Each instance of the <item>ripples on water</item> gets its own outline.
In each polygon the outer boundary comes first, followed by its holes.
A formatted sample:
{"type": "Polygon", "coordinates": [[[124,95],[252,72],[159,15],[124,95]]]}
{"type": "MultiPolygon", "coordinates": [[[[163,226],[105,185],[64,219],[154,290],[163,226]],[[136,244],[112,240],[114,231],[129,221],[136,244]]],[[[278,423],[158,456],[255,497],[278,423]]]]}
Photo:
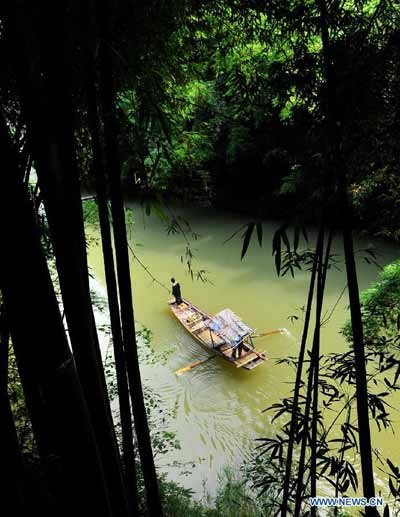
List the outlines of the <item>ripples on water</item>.
{"type": "MultiPolygon", "coordinates": [[[[292,336],[278,335],[256,340],[259,350],[265,350],[271,360],[252,371],[235,368],[217,357],[177,378],[175,371],[191,363],[208,357],[208,353],[193,339],[174,317],[166,305],[168,295],[156,284],[152,283],[140,267],[132,262],[132,273],[136,318],[154,333],[152,345],[157,354],[173,349],[166,363],[140,365],[144,382],[162,398],[165,409],[174,414],[169,428],[176,431],[182,448],[162,460],[163,464],[174,460],[193,461],[196,466],[191,475],[179,480],[201,496],[203,480],[208,491],[214,492],[219,471],[227,464],[239,465],[249,460],[256,437],[276,435],[280,423],[271,423],[271,415],[262,411],[289,394],[294,377],[293,371],[286,365],[275,366],[274,358],[297,355],[301,333],[301,308],[304,304],[308,286],[308,274],[298,272],[295,279],[288,277],[277,279],[271,252],[271,239],[276,225],[269,223],[264,226],[264,246],[261,250],[253,242],[244,261],[240,261],[240,241],[231,241],[226,245],[222,244],[244,221],[237,217],[225,214],[195,212],[188,215],[194,230],[201,234],[201,239],[196,243],[198,266],[209,270],[215,286],[190,281],[180,259],[185,246],[179,236],[167,236],[161,222],[154,218],[147,219],[145,229],[138,223],[134,228],[135,234],[131,244],[138,242],[144,245],[136,250],[146,265],[156,277],[167,283],[172,275],[179,279],[186,297],[211,314],[228,307],[235,311],[250,325],[261,331],[287,326],[291,331],[292,336]],[[287,318],[296,313],[300,318],[293,326],[287,318]]],[[[347,301],[344,296],[329,324],[322,332],[322,353],[344,350],[346,345],[338,333],[347,317],[347,301]]],[[[329,274],[326,293],[326,308],[333,307],[345,283],[343,272],[332,269],[329,274]]],[[[375,443],[396,460],[398,455],[397,441],[389,432],[382,436],[374,432],[375,443]]],[[[360,259],[358,263],[360,286],[362,290],[377,278],[377,270],[360,259]]],[[[100,247],[91,247],[89,259],[97,277],[104,286],[104,279],[100,247]]],[[[383,244],[382,264],[398,258],[398,249],[383,244]]],[[[179,477],[179,469],[168,469],[171,479],[179,477]]],[[[340,254],[340,242],[336,242],[334,252],[340,254]]],[[[396,412],[395,427],[399,425],[396,412]]]]}

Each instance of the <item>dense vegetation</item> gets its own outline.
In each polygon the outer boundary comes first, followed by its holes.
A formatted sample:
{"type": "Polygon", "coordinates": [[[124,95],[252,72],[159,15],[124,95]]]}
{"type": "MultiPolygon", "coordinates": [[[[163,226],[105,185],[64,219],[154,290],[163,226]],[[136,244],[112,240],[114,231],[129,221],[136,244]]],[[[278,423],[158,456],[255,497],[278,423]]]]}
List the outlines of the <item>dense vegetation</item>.
{"type": "MultiPolygon", "coordinates": [[[[2,162],[0,218],[3,249],[0,255],[0,428],[5,432],[0,442],[5,495],[1,505],[23,515],[35,508],[42,515],[92,515],[110,517],[134,515],[318,515],[315,507],[308,508],[307,498],[317,494],[317,480],[328,480],[337,496],[359,489],[367,498],[376,495],[370,425],[391,425],[386,396],[397,388],[400,376],[399,339],[399,263],[386,267],[379,282],[359,298],[353,239],[354,228],[398,241],[400,216],[399,157],[400,8],[397,2],[365,0],[351,2],[245,1],[101,2],[6,2],[0,6],[0,53],[4,69],[0,79],[0,146],[2,162]],[[218,492],[214,506],[194,502],[185,490],[160,478],[156,468],[157,440],[139,370],[138,333],[135,325],[123,189],[142,199],[147,211],[156,210],[176,233],[191,227],[171,216],[166,208],[172,199],[216,205],[247,213],[250,221],[244,228],[242,259],[254,234],[263,245],[263,218],[274,216],[283,221],[272,242],[278,276],[304,267],[310,270],[310,285],[304,312],[304,328],[298,357],[283,359],[296,368],[293,394],[272,408],[283,429],[276,437],[262,438],[248,477],[259,490],[260,498],[252,501],[236,476],[228,473],[218,492]],[[89,282],[82,200],[83,186],[96,195],[104,264],[114,363],[103,368],[89,282]],[[349,342],[348,352],[325,357],[320,350],[325,282],[334,261],[331,250],[333,234],[342,236],[351,320],[343,331],[349,342]],[[336,410],[343,435],[333,446],[320,406],[336,410]],[[111,408],[112,390],[106,380],[111,367],[118,404],[118,419],[113,419],[111,408]],[[311,221],[319,228],[315,248],[308,244],[305,224],[311,221]],[[356,450],[360,458],[360,474],[345,454],[356,450]]],[[[389,457],[384,459],[394,513],[400,500],[400,473],[389,457]]],[[[369,506],[365,515],[375,517],[380,512],[369,506]]],[[[189,269],[191,253],[189,242],[186,250],[189,269]]]]}
{"type": "MultiPolygon", "coordinates": [[[[245,7],[239,3],[213,2],[192,12],[181,26],[168,37],[163,63],[152,61],[142,81],[131,90],[121,89],[119,103],[125,126],[121,137],[126,153],[122,170],[133,189],[155,194],[159,192],[185,199],[193,198],[200,202],[213,203],[257,216],[302,213],[303,217],[314,219],[319,202],[318,171],[324,144],[324,112],[327,96],[322,69],[321,42],[316,21],[318,4],[305,7],[295,2],[281,9],[273,4],[264,7],[256,2],[245,7]],[[152,89],[146,81],[150,72],[152,89]]],[[[357,222],[360,228],[371,233],[397,239],[399,214],[398,169],[398,58],[397,9],[389,4],[374,1],[330,6],[329,21],[335,34],[332,50],[336,73],[336,123],[340,124],[343,141],[343,158],[348,165],[350,188],[357,222]]]]}

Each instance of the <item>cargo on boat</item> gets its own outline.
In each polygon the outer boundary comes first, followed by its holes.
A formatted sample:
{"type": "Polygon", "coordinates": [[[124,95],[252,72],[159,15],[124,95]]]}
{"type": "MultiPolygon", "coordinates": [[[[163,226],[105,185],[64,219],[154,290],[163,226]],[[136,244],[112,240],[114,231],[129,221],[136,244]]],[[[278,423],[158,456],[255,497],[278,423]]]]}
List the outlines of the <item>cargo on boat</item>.
{"type": "Polygon", "coordinates": [[[236,367],[251,370],[265,362],[267,359],[264,353],[257,351],[254,345],[252,338],[256,332],[242,321],[234,312],[229,309],[225,309],[221,311],[214,316],[209,315],[186,300],[184,298],[181,304],[177,305],[176,301],[171,299],[168,303],[173,313],[181,323],[203,347],[218,355],[236,367]]]}

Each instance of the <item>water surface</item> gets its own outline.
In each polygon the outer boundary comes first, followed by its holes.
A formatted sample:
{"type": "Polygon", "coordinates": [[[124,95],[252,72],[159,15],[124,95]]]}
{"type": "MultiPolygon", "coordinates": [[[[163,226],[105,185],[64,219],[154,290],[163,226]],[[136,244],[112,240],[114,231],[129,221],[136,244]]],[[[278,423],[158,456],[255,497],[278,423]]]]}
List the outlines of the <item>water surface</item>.
{"type": "MultiPolygon", "coordinates": [[[[131,256],[132,277],[136,320],[153,332],[152,345],[158,355],[170,351],[167,361],[141,365],[143,381],[162,397],[164,407],[172,412],[173,418],[167,427],[177,431],[181,449],[158,459],[172,479],[178,476],[180,469],[165,466],[172,461],[194,461],[195,467],[190,475],[180,481],[201,496],[204,489],[213,494],[218,474],[224,465],[239,465],[248,460],[257,437],[274,436],[280,428],[277,422],[271,423],[271,414],[262,411],[288,394],[294,377],[293,371],[287,365],[276,365],[274,359],[297,354],[301,335],[301,309],[306,301],[310,273],[298,272],[293,280],[289,275],[278,279],[271,251],[272,234],[279,224],[275,222],[265,223],[262,249],[254,237],[244,261],[240,260],[241,240],[236,238],[224,243],[231,234],[248,221],[238,216],[211,210],[180,210],[200,237],[191,244],[195,254],[193,269],[206,269],[213,284],[191,280],[183,257],[186,244],[182,235],[167,234],[164,223],[154,215],[144,216],[139,206],[132,203],[135,221],[130,230],[130,243],[140,259],[157,279],[169,287],[169,277],[174,276],[181,284],[183,296],[207,312],[212,314],[228,307],[242,317],[247,324],[263,332],[285,326],[292,336],[278,335],[257,339],[257,347],[265,351],[271,360],[252,371],[236,369],[217,358],[179,377],[173,372],[208,355],[171,314],[166,303],[171,295],[155,282],[131,256]],[[299,317],[298,321],[287,319],[292,315],[299,317]]],[[[338,332],[348,316],[346,292],[337,305],[327,326],[322,329],[321,353],[346,350],[346,344],[338,332]]],[[[344,271],[332,268],[328,276],[324,309],[330,312],[345,286],[344,271]]],[[[373,425],[374,446],[395,461],[400,460],[395,436],[389,431],[378,433],[373,425]]],[[[382,252],[379,261],[383,265],[399,257],[399,248],[382,242],[362,240],[355,243],[358,250],[373,244],[382,252]]],[[[358,256],[359,286],[364,289],[377,279],[378,269],[361,258],[366,254],[360,252],[358,256]]],[[[91,245],[89,252],[89,262],[100,284],[105,285],[100,246],[91,245]]],[[[341,241],[335,240],[332,251],[341,259],[341,241]]],[[[400,432],[398,409],[394,409],[393,414],[394,427],[400,432]]],[[[400,407],[400,397],[392,397],[391,402],[396,408],[400,407]]],[[[316,239],[311,230],[310,240],[316,239]]]]}

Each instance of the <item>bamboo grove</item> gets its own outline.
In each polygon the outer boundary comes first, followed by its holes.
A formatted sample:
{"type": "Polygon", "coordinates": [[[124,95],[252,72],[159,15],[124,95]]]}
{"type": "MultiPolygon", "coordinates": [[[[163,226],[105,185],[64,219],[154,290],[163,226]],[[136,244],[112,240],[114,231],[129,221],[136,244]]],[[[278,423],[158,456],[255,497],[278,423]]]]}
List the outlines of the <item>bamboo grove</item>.
{"type": "MultiPolygon", "coordinates": [[[[294,360],[297,372],[292,398],[272,407],[277,417],[287,413],[291,414],[289,422],[284,428],[285,438],[262,440],[261,450],[274,450],[279,459],[279,475],[283,480],[283,495],[276,514],[285,516],[289,513],[297,516],[301,515],[303,504],[307,497],[317,495],[317,482],[329,469],[336,495],[345,493],[350,483],[356,490],[358,481],[356,471],[345,461],[344,450],[354,447],[359,451],[361,463],[362,491],[367,498],[375,497],[374,477],[370,425],[370,414],[377,416],[375,402],[368,390],[367,364],[363,332],[363,322],[357,277],[352,229],[354,218],[348,197],[348,178],[350,172],[345,153],[346,123],[341,118],[341,108],[338,93],[337,71],[331,38],[334,33],[333,24],[337,22],[336,5],[321,0],[302,12],[304,24],[310,33],[319,32],[321,40],[321,79],[324,90],[324,97],[321,105],[324,115],[325,142],[321,156],[321,190],[320,229],[315,252],[312,259],[310,287],[305,312],[304,327],[299,356],[294,360]],[[339,357],[325,358],[320,353],[320,333],[325,280],[331,263],[330,250],[333,231],[342,236],[352,330],[348,332],[352,343],[352,351],[347,356],[346,373],[337,374],[339,357]],[[350,426],[350,405],[353,400],[347,401],[340,413],[347,409],[349,415],[342,427],[343,437],[337,458],[330,457],[327,435],[330,429],[325,429],[320,410],[320,394],[326,395],[329,402],[323,401],[326,408],[333,400],[342,398],[330,380],[341,376],[341,382],[347,377],[354,386],[358,427],[350,426]],[[305,362],[305,346],[309,329],[310,315],[313,302],[315,303],[315,324],[306,379],[304,383],[305,394],[300,396],[302,389],[302,373],[305,362]],[[292,451],[296,442],[301,444],[296,470],[292,451]],[[339,217],[333,217],[326,212],[333,209],[339,217]],[[321,361],[333,361],[331,365],[322,367],[321,361]],[[328,241],[324,252],[324,241],[328,235],[328,241]],[[305,455],[309,449],[308,461],[305,455]]],[[[391,21],[396,11],[385,11],[390,6],[383,1],[375,4],[370,24],[361,34],[356,47],[352,73],[360,74],[359,63],[365,50],[363,46],[376,28],[374,22],[385,13],[391,21]]],[[[293,257],[285,226],[276,234],[275,250],[278,274],[280,270],[281,241],[286,247],[287,267],[293,268],[290,262],[293,257]]],[[[286,16],[280,12],[276,22],[290,37],[298,21],[291,19],[292,10],[288,9],[286,16]]],[[[297,241],[294,245],[294,266],[300,267],[295,262],[305,260],[296,255],[299,229],[297,229],[297,241]]],[[[365,515],[379,515],[378,509],[370,507],[365,509],[365,515]]],[[[277,476],[269,474],[262,485],[267,489],[266,483],[271,482],[277,476]]],[[[311,515],[317,515],[317,508],[311,507],[309,511],[311,515]]],[[[381,403],[381,418],[388,417],[381,403]]],[[[384,515],[389,515],[389,509],[386,504],[384,515]]],[[[382,52],[388,51],[384,43],[382,52]]],[[[396,470],[388,458],[388,464],[396,470]]],[[[392,494],[397,495],[393,485],[392,494]]],[[[394,35],[389,29],[390,38],[394,35]]]]}
{"type": "MultiPolygon", "coordinates": [[[[136,491],[135,450],[137,444],[145,485],[149,515],[162,515],[162,511],[145,410],[138,364],[124,212],[120,181],[120,166],[116,160],[115,95],[111,26],[116,7],[110,4],[100,7],[88,3],[83,6],[45,6],[53,22],[44,21],[40,8],[21,4],[4,5],[2,32],[8,49],[12,51],[14,102],[18,104],[17,130],[7,118],[9,106],[2,106],[1,135],[4,177],[3,191],[7,200],[2,207],[4,219],[15,218],[16,225],[7,225],[3,234],[7,252],[2,258],[1,287],[4,311],[3,321],[4,343],[10,331],[34,434],[49,490],[49,514],[66,515],[134,515],[139,511],[136,491]],[[83,110],[84,102],[88,105],[87,112],[92,141],[93,169],[96,175],[115,352],[123,437],[123,455],[119,453],[110,410],[90,296],[75,138],[77,111],[83,110]],[[41,199],[47,214],[68,331],[67,337],[36,227],[32,201],[26,186],[30,168],[23,160],[24,155],[30,156],[37,172],[41,199]],[[111,200],[114,245],[112,241],[108,204],[111,200]],[[30,314],[22,326],[18,321],[25,312],[30,314]],[[134,422],[136,441],[132,439],[132,418],[134,422]],[[74,29],[79,15],[80,34],[74,29]],[[113,244],[116,251],[116,266],[112,254],[113,244]],[[89,73],[81,75],[86,66],[89,73]]],[[[10,502],[19,500],[23,514],[27,510],[17,445],[10,412],[5,425],[16,447],[5,470],[10,481],[10,502]]]]}

